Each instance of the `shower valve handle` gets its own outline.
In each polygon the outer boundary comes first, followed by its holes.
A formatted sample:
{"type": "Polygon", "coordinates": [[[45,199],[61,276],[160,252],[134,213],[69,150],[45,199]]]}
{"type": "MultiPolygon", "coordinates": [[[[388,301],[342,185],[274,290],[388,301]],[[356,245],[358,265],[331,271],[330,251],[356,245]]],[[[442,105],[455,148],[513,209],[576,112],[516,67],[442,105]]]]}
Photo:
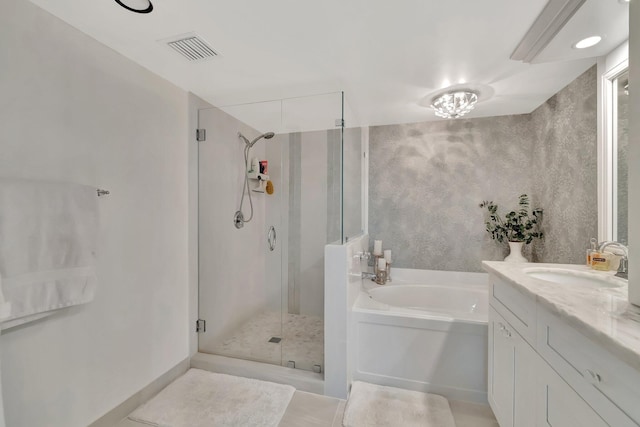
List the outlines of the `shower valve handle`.
{"type": "Polygon", "coordinates": [[[276,231],[274,226],[270,226],[267,236],[267,238],[268,246],[270,251],[274,251],[277,239],[277,236],[276,231]]]}
{"type": "Polygon", "coordinates": [[[360,261],[364,260],[368,260],[367,261],[371,258],[371,253],[369,252],[364,251],[360,252],[357,252],[354,256],[355,259],[359,259],[360,261]]]}

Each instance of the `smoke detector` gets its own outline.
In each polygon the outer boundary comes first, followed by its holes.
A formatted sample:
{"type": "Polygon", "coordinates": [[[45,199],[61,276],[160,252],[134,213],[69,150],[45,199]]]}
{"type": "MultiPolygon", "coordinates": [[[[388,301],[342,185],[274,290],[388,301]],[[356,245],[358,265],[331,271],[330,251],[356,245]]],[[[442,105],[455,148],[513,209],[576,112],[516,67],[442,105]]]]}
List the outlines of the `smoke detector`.
{"type": "Polygon", "coordinates": [[[188,33],[162,40],[159,41],[165,44],[191,62],[199,62],[209,60],[220,55],[202,38],[202,37],[195,33],[188,33]]]}

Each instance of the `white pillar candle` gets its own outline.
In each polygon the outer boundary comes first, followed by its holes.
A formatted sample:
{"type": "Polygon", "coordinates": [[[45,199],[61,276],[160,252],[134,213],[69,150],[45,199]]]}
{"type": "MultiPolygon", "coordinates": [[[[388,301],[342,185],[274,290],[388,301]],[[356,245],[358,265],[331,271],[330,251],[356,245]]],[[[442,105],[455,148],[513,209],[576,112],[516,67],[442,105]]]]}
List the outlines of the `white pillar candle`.
{"type": "Polygon", "coordinates": [[[380,258],[379,260],[378,258],[378,269],[381,270],[385,270],[386,268],[386,260],[384,258],[380,258]]]}
{"type": "Polygon", "coordinates": [[[384,258],[387,264],[392,262],[391,257],[391,250],[384,250],[384,258]]]}
{"type": "Polygon", "coordinates": [[[382,240],[375,240],[374,243],[374,247],[373,254],[376,255],[382,255],[382,240]]]}

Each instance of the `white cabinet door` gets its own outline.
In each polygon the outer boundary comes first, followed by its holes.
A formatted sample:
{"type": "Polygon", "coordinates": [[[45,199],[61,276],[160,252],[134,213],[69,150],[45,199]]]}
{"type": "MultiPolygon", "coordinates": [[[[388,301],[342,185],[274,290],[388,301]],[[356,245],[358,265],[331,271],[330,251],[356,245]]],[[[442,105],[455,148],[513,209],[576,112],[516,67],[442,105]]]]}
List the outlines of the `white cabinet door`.
{"type": "Polygon", "coordinates": [[[535,407],[536,401],[536,365],[537,355],[533,349],[500,314],[490,307],[489,318],[489,373],[488,400],[501,427],[535,427],[536,411],[535,407]]]}
{"type": "Polygon", "coordinates": [[[491,407],[501,427],[514,427],[515,369],[515,346],[512,337],[508,337],[508,323],[490,306],[489,317],[489,358],[488,399],[491,407]]]}
{"type": "Polygon", "coordinates": [[[515,392],[514,403],[514,427],[536,427],[536,386],[537,360],[540,358],[533,348],[517,333],[512,333],[515,348],[514,387],[515,392]]]}
{"type": "Polygon", "coordinates": [[[538,419],[540,427],[609,427],[591,407],[551,368],[540,357],[537,371],[538,383],[538,419]]]}

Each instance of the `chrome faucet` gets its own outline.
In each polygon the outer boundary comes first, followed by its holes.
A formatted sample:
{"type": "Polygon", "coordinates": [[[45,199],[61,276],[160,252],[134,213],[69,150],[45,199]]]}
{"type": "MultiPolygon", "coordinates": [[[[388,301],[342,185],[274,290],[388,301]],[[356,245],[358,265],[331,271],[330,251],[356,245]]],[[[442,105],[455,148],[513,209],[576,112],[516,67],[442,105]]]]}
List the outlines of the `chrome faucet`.
{"type": "Polygon", "coordinates": [[[366,272],[362,272],[362,279],[369,279],[373,281],[375,281],[376,277],[376,274],[374,273],[366,272]]]}
{"type": "Polygon", "coordinates": [[[628,247],[619,242],[613,241],[608,241],[600,243],[598,251],[603,252],[606,247],[613,246],[620,248],[624,254],[620,262],[618,270],[615,276],[623,278],[628,280],[628,247]]]}

